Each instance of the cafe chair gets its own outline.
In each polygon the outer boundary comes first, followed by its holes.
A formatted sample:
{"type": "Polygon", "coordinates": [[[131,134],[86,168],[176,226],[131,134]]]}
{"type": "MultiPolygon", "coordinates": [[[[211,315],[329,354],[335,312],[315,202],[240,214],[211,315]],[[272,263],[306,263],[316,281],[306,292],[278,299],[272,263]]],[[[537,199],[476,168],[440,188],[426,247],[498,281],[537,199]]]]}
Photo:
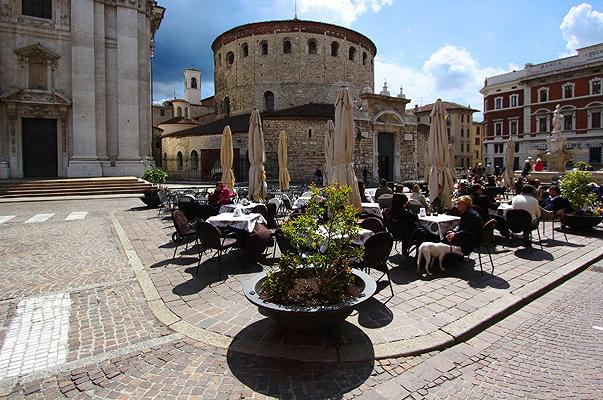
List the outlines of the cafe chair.
{"type": "Polygon", "coordinates": [[[364,244],[364,255],[359,267],[363,268],[368,271],[371,269],[377,270],[383,274],[377,281],[384,277],[382,276],[387,276],[388,281],[392,295],[394,297],[393,287],[391,282],[390,273],[388,265],[388,261],[393,245],[393,238],[391,234],[387,232],[379,232],[368,238],[364,244]]]}
{"type": "Polygon", "coordinates": [[[538,234],[540,246],[543,250],[539,227],[539,220],[533,221],[531,215],[528,211],[519,209],[511,209],[506,212],[506,218],[509,231],[514,234],[523,233],[526,247],[531,247],[532,239],[532,231],[536,231],[538,234]]]}
{"type": "Polygon", "coordinates": [[[391,208],[392,206],[392,201],[393,195],[391,194],[382,194],[377,200],[380,208],[382,209],[391,208]]]}
{"type": "Polygon", "coordinates": [[[371,231],[375,233],[382,232],[386,230],[381,220],[375,217],[368,217],[360,222],[359,225],[363,228],[371,231]]]}
{"type": "Polygon", "coordinates": [[[422,205],[414,203],[415,202],[409,202],[408,205],[409,210],[415,214],[419,215],[418,214],[420,213],[420,209],[423,208],[422,205]]]}
{"type": "Polygon", "coordinates": [[[158,218],[162,211],[169,211],[169,212],[173,211],[173,204],[171,199],[167,193],[163,190],[159,190],[158,195],[160,202],[157,217],[158,215],[158,218]]]}
{"type": "MultiPolygon", "coordinates": [[[[188,221],[185,214],[180,210],[173,210],[171,216],[174,225],[175,231],[172,236],[172,240],[176,246],[174,252],[172,259],[174,259],[178,248],[182,243],[186,243],[185,251],[188,249],[188,244],[193,240],[198,247],[199,243],[199,237],[197,232],[195,229],[188,221]]],[[[199,258],[202,256],[199,252],[199,258]]]]}
{"type": "MultiPolygon", "coordinates": [[[[221,256],[225,251],[233,248],[238,242],[236,232],[231,232],[223,236],[218,228],[205,221],[198,221],[195,225],[203,250],[200,255],[199,258],[208,251],[214,250],[214,253],[210,260],[217,257],[218,263],[219,265],[221,262],[221,256]]],[[[200,265],[200,261],[197,267],[197,274],[200,265]]]]}
{"type": "Polygon", "coordinates": [[[495,272],[494,271],[494,266],[490,250],[490,245],[495,245],[494,234],[494,230],[496,226],[497,222],[494,218],[484,224],[480,232],[480,236],[478,239],[479,250],[478,253],[478,257],[480,265],[481,274],[484,274],[482,266],[481,253],[481,249],[485,247],[491,263],[492,269],[491,273],[495,272]]]}

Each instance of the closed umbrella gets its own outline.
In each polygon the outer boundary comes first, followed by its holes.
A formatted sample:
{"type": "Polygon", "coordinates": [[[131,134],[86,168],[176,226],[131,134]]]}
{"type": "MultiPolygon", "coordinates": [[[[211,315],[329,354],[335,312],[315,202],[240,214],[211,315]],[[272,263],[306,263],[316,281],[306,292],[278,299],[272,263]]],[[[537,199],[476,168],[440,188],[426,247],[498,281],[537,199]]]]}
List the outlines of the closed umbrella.
{"type": "Polygon", "coordinates": [[[430,201],[433,202],[436,198],[440,199],[442,207],[447,208],[451,205],[451,201],[453,186],[453,177],[449,167],[449,161],[450,153],[448,145],[448,138],[445,119],[445,112],[442,102],[439,98],[434,105],[431,115],[432,122],[429,133],[428,149],[431,157],[431,166],[429,176],[429,183],[430,201]]]}
{"type": "Polygon", "coordinates": [[[423,179],[428,182],[431,165],[431,159],[429,151],[429,144],[428,140],[425,144],[424,155],[425,164],[424,165],[423,179]]]}
{"type": "Polygon", "coordinates": [[[232,169],[233,159],[233,154],[232,135],[230,127],[227,124],[224,128],[222,138],[220,153],[220,161],[222,169],[222,181],[224,185],[232,189],[234,187],[235,179],[234,174],[232,169]]]}
{"type": "Polygon", "coordinates": [[[281,191],[289,190],[290,177],[287,164],[288,164],[287,157],[287,136],[285,131],[281,131],[279,135],[277,155],[278,156],[279,172],[279,184],[281,191]]]}
{"type": "Polygon", "coordinates": [[[513,189],[514,185],[514,172],[513,165],[514,167],[515,149],[515,145],[513,139],[509,138],[506,143],[505,158],[505,170],[503,174],[503,180],[504,186],[508,188],[509,190],[513,189]]]}
{"type": "Polygon", "coordinates": [[[353,205],[357,210],[362,209],[358,184],[352,165],[354,146],[354,133],[355,127],[353,117],[353,102],[352,97],[347,87],[343,87],[339,90],[335,108],[335,126],[333,154],[333,163],[332,170],[329,174],[329,184],[351,185],[351,190],[349,197],[349,204],[353,205]]]}
{"type": "Polygon", "coordinates": [[[253,110],[250,119],[248,137],[248,151],[250,164],[249,175],[249,193],[252,200],[258,201],[266,199],[267,190],[266,179],[264,165],[265,157],[263,133],[261,125],[260,115],[258,110],[253,110]]]}
{"type": "Polygon", "coordinates": [[[323,175],[323,184],[328,186],[329,182],[329,176],[332,171],[333,161],[333,152],[334,142],[333,142],[335,131],[335,126],[332,120],[328,120],[326,125],[325,142],[325,172],[323,175]]]}

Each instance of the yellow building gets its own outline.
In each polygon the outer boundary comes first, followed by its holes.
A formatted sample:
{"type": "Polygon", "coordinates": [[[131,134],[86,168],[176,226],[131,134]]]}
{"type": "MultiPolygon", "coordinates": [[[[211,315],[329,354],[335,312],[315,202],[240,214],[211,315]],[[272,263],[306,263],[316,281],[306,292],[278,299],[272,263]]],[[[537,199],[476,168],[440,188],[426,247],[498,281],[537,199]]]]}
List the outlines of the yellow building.
{"type": "Polygon", "coordinates": [[[471,152],[473,157],[472,160],[472,167],[478,163],[483,163],[483,147],[484,131],[483,122],[474,122],[471,131],[471,152]]]}

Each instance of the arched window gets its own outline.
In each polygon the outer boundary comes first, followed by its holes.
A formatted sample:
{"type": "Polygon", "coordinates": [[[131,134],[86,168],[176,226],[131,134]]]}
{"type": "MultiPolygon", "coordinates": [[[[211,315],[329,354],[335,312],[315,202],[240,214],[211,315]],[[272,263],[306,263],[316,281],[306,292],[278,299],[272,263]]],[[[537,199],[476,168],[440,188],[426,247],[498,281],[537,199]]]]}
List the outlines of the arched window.
{"type": "Polygon", "coordinates": [[[226,115],[229,115],[230,113],[230,101],[228,96],[226,96],[224,100],[224,111],[226,115]]]}
{"type": "Polygon", "coordinates": [[[165,171],[167,168],[167,153],[164,153],[163,156],[163,164],[162,166],[165,171]]]}
{"type": "Polygon", "coordinates": [[[193,89],[197,89],[197,81],[196,77],[192,77],[190,83],[190,87],[193,89]]]}
{"type": "Polygon", "coordinates": [[[189,116],[189,109],[190,108],[186,107],[184,109],[184,116],[188,118],[189,116]]]}
{"type": "Polygon", "coordinates": [[[312,39],[311,38],[308,42],[308,54],[317,54],[317,44],[316,40],[312,39]]]}
{"type": "Polygon", "coordinates": [[[355,47],[350,47],[349,50],[349,60],[351,61],[355,61],[356,49],[355,47]]]}
{"type": "Polygon", "coordinates": [[[176,114],[177,117],[181,117],[182,115],[182,109],[179,105],[179,107],[177,107],[176,114]]]}
{"type": "Polygon", "coordinates": [[[243,43],[241,47],[242,52],[242,56],[244,57],[248,57],[249,53],[248,43],[243,43]]]}
{"type": "Polygon", "coordinates": [[[366,65],[367,56],[366,52],[363,52],[362,63],[364,65],[366,65]]]}
{"type": "Polygon", "coordinates": [[[266,41],[262,41],[260,44],[261,50],[261,55],[268,55],[268,43],[266,41]]]}
{"type": "Polygon", "coordinates": [[[283,53],[286,54],[290,54],[291,52],[291,42],[288,40],[284,40],[283,43],[283,53]]]}
{"type": "Polygon", "coordinates": [[[264,94],[264,110],[267,111],[274,111],[274,94],[270,91],[266,91],[264,94]]]}
{"type": "Polygon", "coordinates": [[[181,152],[179,151],[177,154],[177,164],[178,170],[182,170],[183,168],[183,156],[181,152]]]}
{"type": "Polygon", "coordinates": [[[227,53],[226,58],[227,65],[231,66],[234,62],[234,54],[232,51],[227,53]]]}
{"type": "Polygon", "coordinates": [[[191,170],[195,171],[198,170],[198,163],[199,159],[198,158],[198,154],[196,150],[193,150],[191,153],[191,170]]]}
{"type": "Polygon", "coordinates": [[[339,45],[337,42],[333,41],[332,43],[331,41],[331,56],[336,57],[338,56],[338,51],[339,45]]]}

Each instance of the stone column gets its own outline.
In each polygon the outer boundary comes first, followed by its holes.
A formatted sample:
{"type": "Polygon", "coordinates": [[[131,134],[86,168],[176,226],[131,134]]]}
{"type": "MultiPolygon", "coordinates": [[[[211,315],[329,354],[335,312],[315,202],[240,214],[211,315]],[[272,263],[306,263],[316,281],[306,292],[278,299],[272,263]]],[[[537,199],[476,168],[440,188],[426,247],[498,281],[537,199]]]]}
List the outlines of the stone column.
{"type": "Polygon", "coordinates": [[[151,57],[150,52],[150,31],[149,20],[144,13],[138,13],[138,79],[139,77],[138,85],[139,107],[138,111],[139,121],[139,152],[143,160],[145,167],[149,167],[151,162],[151,140],[152,136],[151,117],[151,94],[150,61],[151,57]]]}
{"type": "Polygon", "coordinates": [[[72,20],[71,31],[72,61],[72,99],[73,103],[72,110],[72,136],[73,150],[68,169],[68,176],[72,177],[85,176],[98,176],[103,174],[96,153],[96,132],[95,87],[92,80],[95,74],[94,27],[94,0],[71,0],[71,16],[72,20]]]}
{"type": "Polygon", "coordinates": [[[96,147],[98,159],[102,161],[107,160],[107,148],[106,143],[107,139],[106,118],[106,94],[105,43],[105,5],[101,2],[96,2],[94,6],[94,33],[95,73],[95,99],[96,117],[95,121],[96,125],[96,147]]]}
{"type": "Polygon", "coordinates": [[[126,164],[140,163],[139,142],[140,127],[139,123],[138,68],[139,59],[138,52],[138,27],[137,10],[118,6],[117,11],[117,89],[118,101],[119,161],[127,172],[126,164]]]}
{"type": "Polygon", "coordinates": [[[104,175],[116,175],[110,172],[115,167],[117,158],[119,154],[119,143],[118,120],[119,114],[118,101],[117,58],[116,7],[105,7],[105,34],[106,38],[105,49],[105,77],[106,81],[105,88],[105,99],[106,115],[109,116],[106,120],[106,138],[107,154],[109,162],[104,165],[103,169],[104,175]]]}
{"type": "Polygon", "coordinates": [[[9,155],[9,134],[8,117],[8,113],[5,106],[0,106],[0,179],[4,179],[9,178],[10,174],[9,155]]]}

